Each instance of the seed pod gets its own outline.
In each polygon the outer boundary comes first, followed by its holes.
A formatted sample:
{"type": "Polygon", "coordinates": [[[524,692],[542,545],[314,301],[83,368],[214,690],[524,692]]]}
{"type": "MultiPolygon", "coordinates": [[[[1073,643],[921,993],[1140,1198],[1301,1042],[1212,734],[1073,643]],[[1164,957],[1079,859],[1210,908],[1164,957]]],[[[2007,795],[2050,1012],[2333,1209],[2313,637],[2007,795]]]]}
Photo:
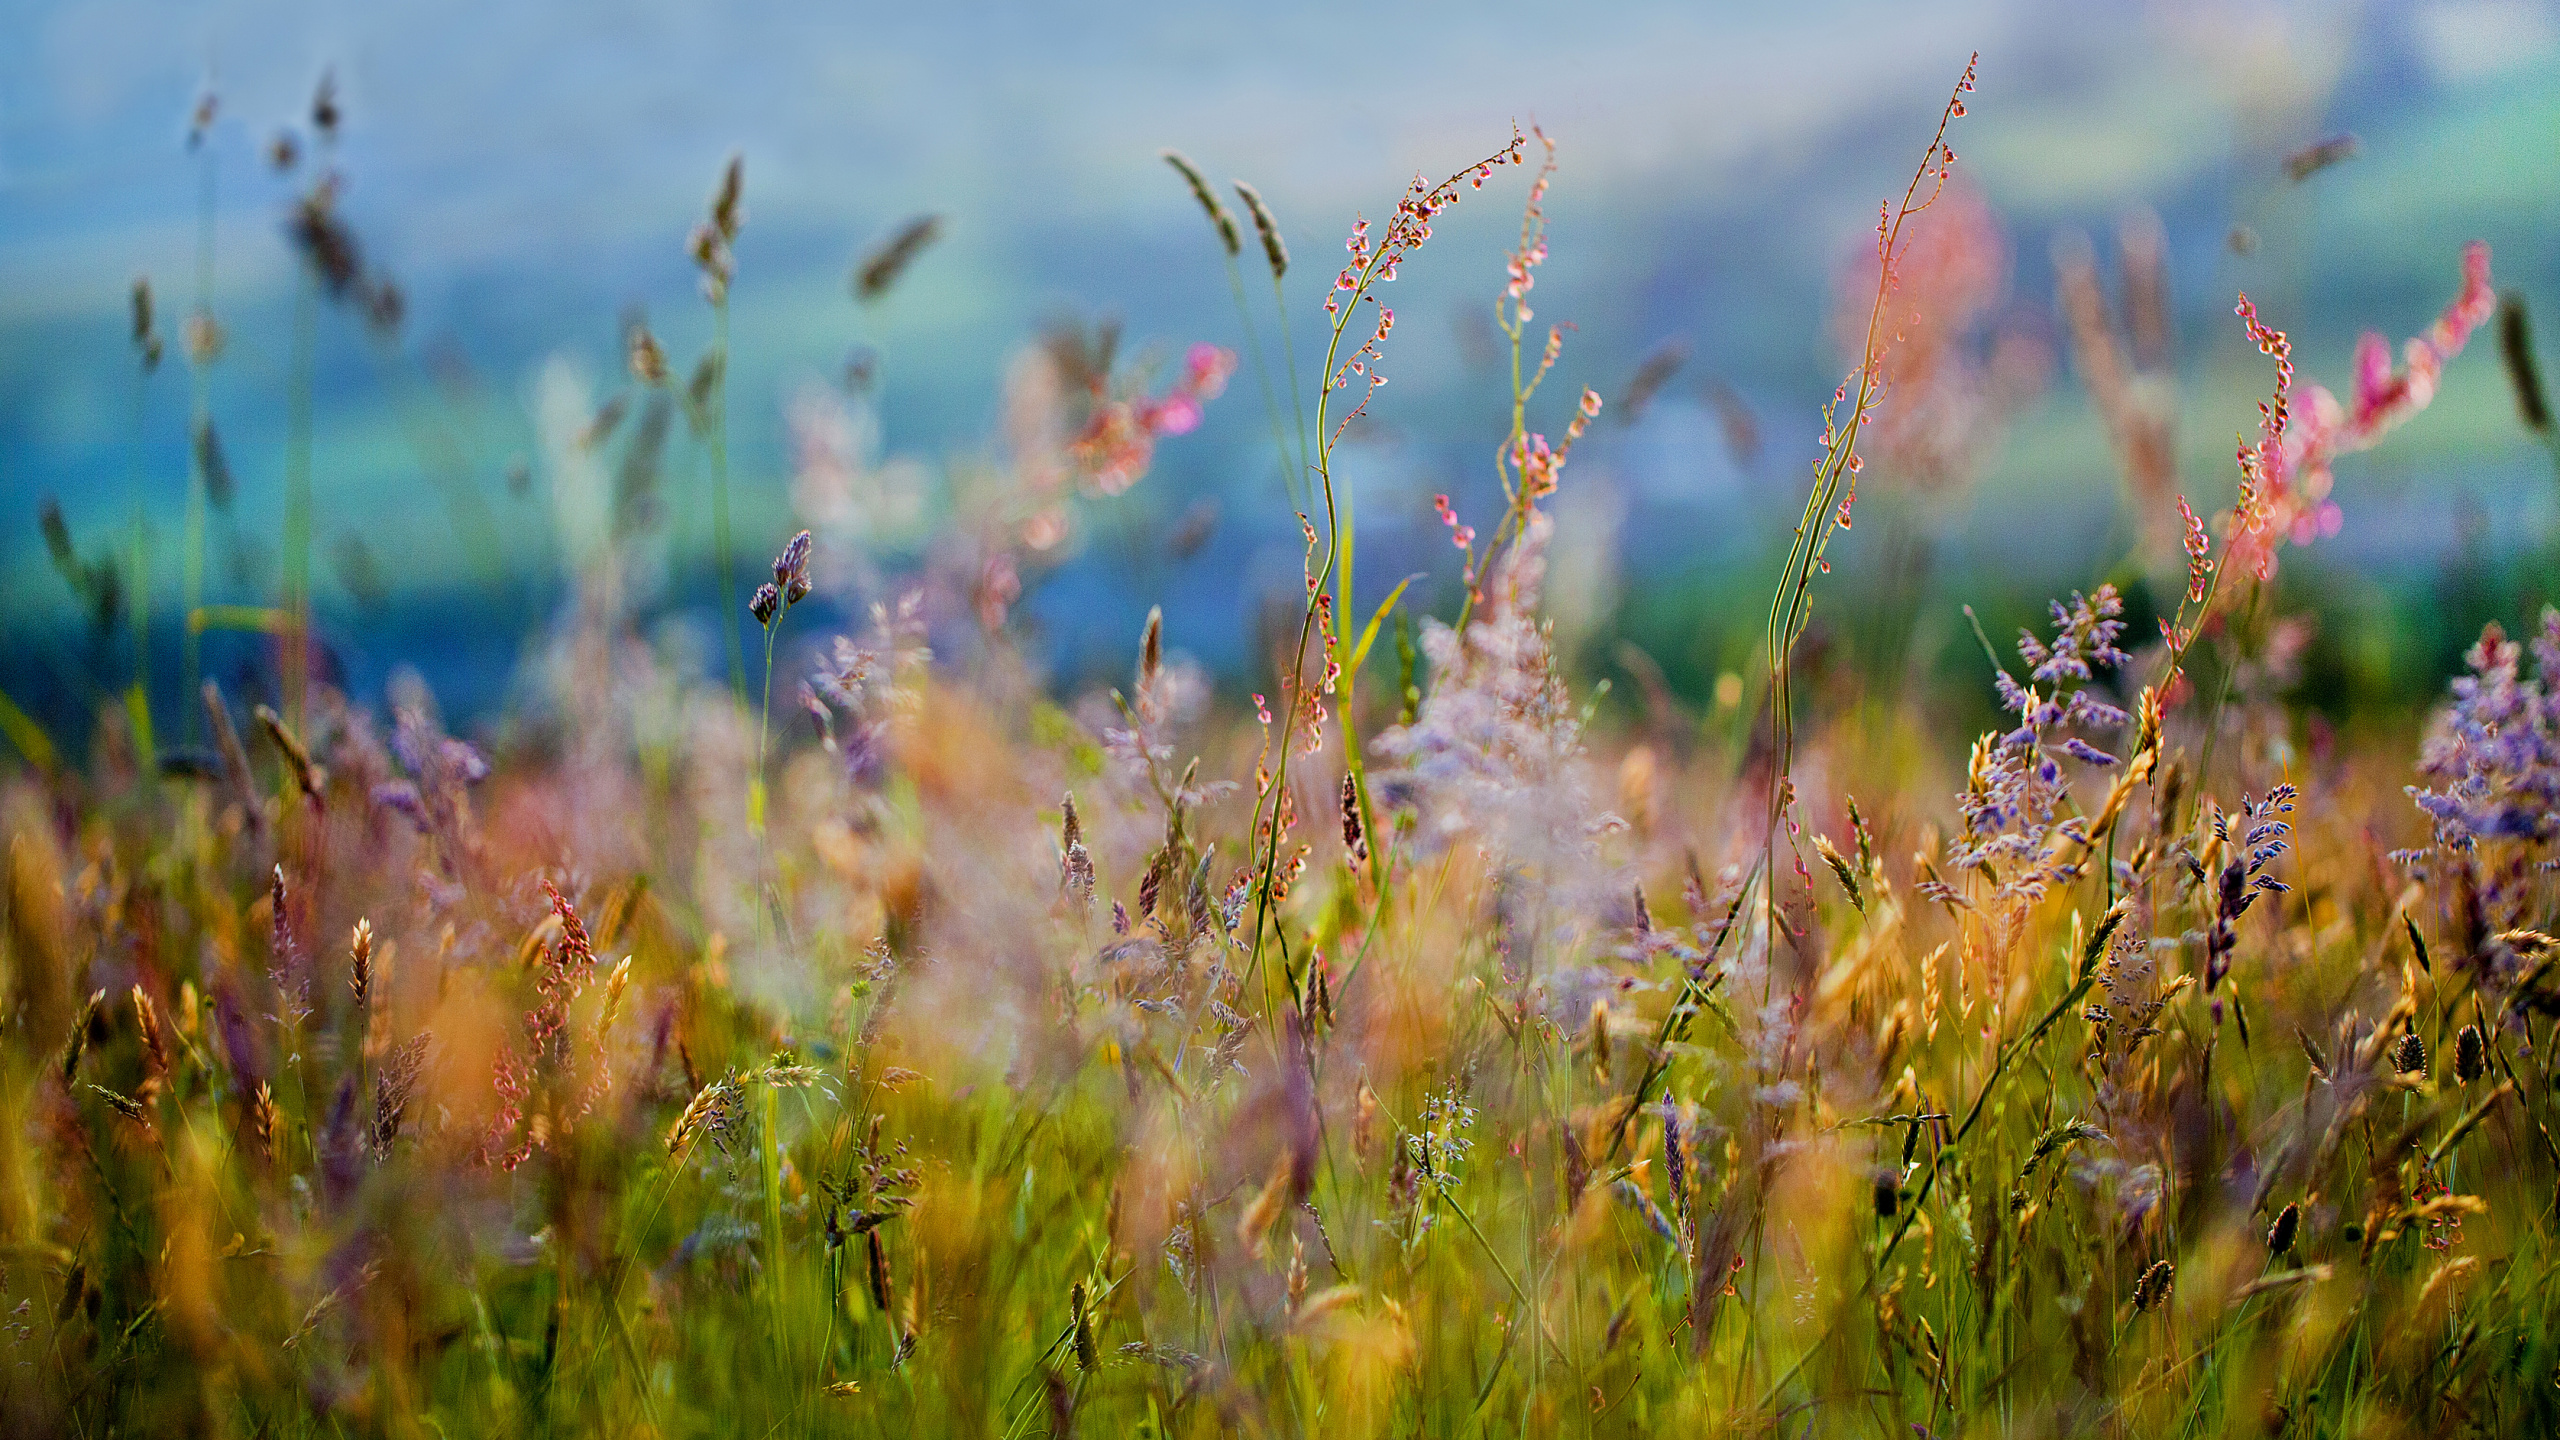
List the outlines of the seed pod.
{"type": "Polygon", "coordinates": [[[1347,771],[1341,783],[1340,804],[1343,840],[1347,851],[1356,864],[1367,861],[1369,852],[1355,778],[1347,771]]]}
{"type": "Polygon", "coordinates": [[[1073,1323],[1074,1349],[1079,1369],[1089,1373],[1099,1366],[1098,1352],[1086,1286],[1080,1279],[1071,1286],[1071,1308],[1073,1323]]]}
{"type": "Polygon", "coordinates": [[[2477,1025],[2465,1025],[2456,1035],[2453,1066],[2457,1082],[2466,1086],[2480,1079],[2486,1072],[2485,1040],[2477,1025]]]}
{"type": "Polygon", "coordinates": [[[866,1235],[869,1285],[872,1298],[883,1315],[890,1312],[890,1275],[884,1247],[878,1230],[874,1229],[866,1235]]]}
{"type": "Polygon", "coordinates": [[[2157,1262],[2144,1272],[2137,1283],[2134,1299],[2136,1312],[2146,1312],[2156,1308],[2168,1298],[2174,1282],[2174,1266],[2167,1259],[2157,1262]]]}
{"type": "Polygon", "coordinates": [[[2298,1204],[2288,1203],[2278,1215],[2267,1233],[2267,1244],[2271,1255],[2280,1257],[2291,1251],[2298,1233],[2300,1213],[2298,1204]]]}
{"type": "Polygon", "coordinates": [[[2416,1074],[2423,1076],[2428,1067],[2428,1055],[2424,1041],[2414,1030],[2402,1035],[2391,1050],[2391,1062],[2396,1072],[2403,1075],[2416,1074]]]}
{"type": "Polygon", "coordinates": [[[355,924],[350,941],[351,965],[350,983],[358,1010],[363,1011],[368,1004],[373,986],[373,932],[368,920],[360,918],[355,924]]]}

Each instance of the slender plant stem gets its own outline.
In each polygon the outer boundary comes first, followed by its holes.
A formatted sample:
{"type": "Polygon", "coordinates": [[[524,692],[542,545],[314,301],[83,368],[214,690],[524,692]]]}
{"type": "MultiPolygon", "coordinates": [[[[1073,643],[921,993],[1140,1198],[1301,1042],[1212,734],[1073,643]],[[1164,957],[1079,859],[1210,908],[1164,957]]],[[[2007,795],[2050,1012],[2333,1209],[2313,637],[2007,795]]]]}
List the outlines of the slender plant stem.
{"type": "Polygon", "coordinates": [[[319,277],[308,266],[297,289],[288,393],[288,429],[282,545],[282,586],[286,622],[282,638],[284,687],[288,717],[299,727],[303,717],[311,620],[310,570],[313,526],[312,446],[319,277]]]}
{"type": "Polygon", "coordinates": [[[713,303],[715,331],[714,351],[716,368],[710,404],[713,413],[710,431],[712,464],[714,551],[719,609],[717,622],[734,700],[743,708],[746,699],[744,662],[736,622],[738,611],[729,487],[729,468],[726,401],[730,358],[730,322],[728,302],[725,293],[713,303]]]}

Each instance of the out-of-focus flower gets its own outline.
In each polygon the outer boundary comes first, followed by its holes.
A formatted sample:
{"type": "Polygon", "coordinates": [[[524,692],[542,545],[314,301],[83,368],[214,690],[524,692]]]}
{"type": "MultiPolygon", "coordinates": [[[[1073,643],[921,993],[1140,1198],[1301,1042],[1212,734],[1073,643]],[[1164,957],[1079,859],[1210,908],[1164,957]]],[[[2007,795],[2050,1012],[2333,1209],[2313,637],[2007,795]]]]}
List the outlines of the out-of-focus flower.
{"type": "MultiPolygon", "coordinates": [[[[2318,384],[2309,384],[2304,402],[2288,411],[2281,397],[2292,379],[2289,358],[2279,371],[2283,381],[2271,431],[2255,448],[2255,475],[2250,454],[2244,450],[2243,471],[2250,490],[2232,528],[2232,560],[2262,579],[2273,575],[2279,544],[2304,545],[2337,532],[2343,517],[2331,497],[2335,458],[2375,447],[2388,432],[2427,407],[2436,393],[2444,366],[2464,348],[2472,333],[2495,313],[2497,298],[2490,279],[2488,246],[2475,240],[2464,248],[2462,288],[2426,333],[2404,342],[2400,368],[2393,368],[2388,342],[2377,332],[2366,332],[2357,345],[2351,399],[2343,401],[2318,384]]],[[[2264,351],[2269,334],[2280,344],[2284,336],[2260,325],[2243,296],[2243,317],[2264,351]]]]}
{"type": "Polygon", "coordinates": [[[2485,840],[2510,839],[2541,843],[2560,837],[2560,609],[2546,608],[2533,647],[2535,678],[2526,679],[2520,669],[2524,650],[2492,622],[2466,657],[2473,673],[2452,681],[2453,702],[2439,718],[2422,752],[2418,770],[2434,786],[2409,790],[2416,803],[2433,820],[2438,845],[2465,851],[2485,840]]]}
{"type": "Polygon", "coordinates": [[[1204,342],[1189,349],[1182,375],[1160,395],[1111,396],[1107,376],[1094,375],[1095,401],[1089,418],[1067,448],[1079,471],[1105,496],[1122,493],[1144,476],[1151,465],[1155,441],[1162,436],[1188,434],[1200,424],[1205,403],[1221,393],[1236,364],[1234,353],[1204,342]]]}
{"type": "MultiPolygon", "coordinates": [[[[2121,665],[2127,657],[2120,647],[2122,602],[2112,586],[2101,586],[2094,595],[2051,604],[2056,634],[2050,643],[2022,630],[2018,653],[2032,667],[2031,684],[2021,684],[2003,669],[1994,675],[2004,708],[2018,716],[2018,726],[2006,734],[1985,735],[1974,749],[1967,788],[1955,801],[1964,826],[1950,853],[1956,867],[1996,874],[2000,900],[2033,901],[2070,871],[2074,849],[2087,843],[2089,822],[2084,816],[2061,817],[2069,793],[2062,758],[2105,768],[2118,760],[2067,729],[2119,729],[2129,717],[2088,688],[2094,667],[2121,665]]],[[[1951,899],[1953,892],[1942,884],[1924,880],[1920,888],[1934,899],[1951,899]]]]}
{"type": "MultiPolygon", "coordinates": [[[[2016,410],[2042,389],[2051,360],[2044,342],[2002,319],[2012,255],[1998,215],[1978,190],[1953,182],[1919,213],[1893,262],[1891,316],[1896,340],[1884,362],[1885,399],[1867,420],[1867,451],[1892,474],[1925,492],[1943,492],[1969,483],[2016,410]]],[[[1878,285],[1879,256],[1873,246],[1862,246],[1839,287],[1832,328],[1844,349],[1856,354],[1867,343],[1871,301],[1878,285]]]]}

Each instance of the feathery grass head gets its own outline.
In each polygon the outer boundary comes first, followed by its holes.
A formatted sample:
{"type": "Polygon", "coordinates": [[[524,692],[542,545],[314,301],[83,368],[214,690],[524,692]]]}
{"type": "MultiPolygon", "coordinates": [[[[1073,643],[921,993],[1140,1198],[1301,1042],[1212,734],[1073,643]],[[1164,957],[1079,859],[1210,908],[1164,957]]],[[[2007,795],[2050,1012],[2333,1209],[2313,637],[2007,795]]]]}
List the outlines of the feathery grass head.
{"type": "Polygon", "coordinates": [[[1259,191],[1249,183],[1239,179],[1233,182],[1235,190],[1243,202],[1252,221],[1266,257],[1266,262],[1275,281],[1285,276],[1289,262],[1289,254],[1276,219],[1259,191]]]}
{"type": "Polygon", "coordinates": [[[943,228],[942,216],[929,214],[912,218],[860,260],[853,273],[852,286],[856,298],[866,304],[883,297],[893,288],[918,256],[940,238],[943,228]]]}
{"type": "Polygon", "coordinates": [[[1161,153],[1163,158],[1184,180],[1195,200],[1211,223],[1226,254],[1230,257],[1237,255],[1241,247],[1240,233],[1232,215],[1218,198],[1197,166],[1179,151],[1168,148],[1161,153]]]}

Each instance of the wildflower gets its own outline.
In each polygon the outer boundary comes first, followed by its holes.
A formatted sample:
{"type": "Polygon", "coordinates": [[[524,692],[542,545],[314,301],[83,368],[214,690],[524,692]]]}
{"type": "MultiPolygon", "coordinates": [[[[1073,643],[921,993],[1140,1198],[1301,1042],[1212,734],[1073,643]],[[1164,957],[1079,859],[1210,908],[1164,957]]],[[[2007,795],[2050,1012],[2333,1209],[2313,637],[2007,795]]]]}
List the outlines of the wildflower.
{"type": "MultiPolygon", "coordinates": [[[[2050,363],[2045,345],[2004,318],[2012,255],[2000,216],[1977,188],[1960,181],[1942,188],[1915,216],[1891,263],[1894,342],[1869,358],[1892,403],[1875,407],[1865,424],[1871,452],[1893,476],[1926,493],[1946,493],[1970,484],[2013,417],[2041,390],[2050,363]]],[[[1839,284],[1831,325],[1841,350],[1859,356],[1870,343],[1871,300],[1885,277],[1882,253],[1874,246],[1861,246],[1839,284]]]]}
{"type": "Polygon", "coordinates": [[[374,1115],[366,1136],[377,1156],[388,1155],[400,1132],[407,1111],[423,1075],[431,1034],[422,1031],[386,1056],[375,1078],[374,1115]]]}
{"type": "Polygon", "coordinates": [[[1096,880],[1091,858],[1083,842],[1080,822],[1072,794],[1062,798],[1061,890],[1084,905],[1090,905],[1096,880]]]}
{"type": "Polygon", "coordinates": [[[1382,788],[1421,817],[1420,844],[1433,853],[1462,838],[1516,861],[1586,854],[1594,821],[1576,764],[1582,752],[1581,724],[1543,629],[1533,618],[1552,521],[1538,513],[1488,585],[1495,597],[1462,634],[1434,620],[1426,624],[1421,645],[1430,659],[1433,681],[1412,722],[1381,733],[1371,748],[1396,767],[1372,777],[1373,793],[1382,788]]]}
{"type": "Polygon", "coordinates": [[[2534,678],[2522,675],[2523,650],[2493,621],[2465,657],[2472,673],[2452,681],[2453,702],[2439,715],[2421,752],[2418,770],[2433,786],[2409,788],[2416,805],[2432,819],[2436,846],[2451,851],[2470,851],[2484,841],[2504,839],[2539,845],[2560,837],[2560,608],[2546,608],[2532,646],[2534,678]]]}
{"type": "Polygon", "coordinates": [[[808,565],[812,544],[811,532],[802,529],[789,541],[773,562],[773,581],[761,584],[750,601],[750,612],[760,625],[770,629],[787,610],[811,593],[808,565]]]}
{"type": "MultiPolygon", "coordinates": [[[[1338,273],[1323,304],[1337,336],[1348,332],[1360,304],[1367,303],[1375,314],[1368,336],[1321,381],[1328,391],[1346,389],[1357,379],[1364,387],[1358,402],[1345,408],[1332,433],[1337,436],[1365,411],[1370,397],[1387,381],[1377,367],[1394,320],[1393,310],[1379,302],[1374,287],[1394,280],[1403,261],[1429,240],[1436,217],[1461,200],[1463,181],[1479,189],[1496,162],[1523,163],[1526,138],[1515,127],[1508,147],[1434,185],[1417,174],[1391,214],[1383,232],[1373,236],[1366,216],[1357,218],[1345,244],[1350,262],[1338,273]]],[[[1524,323],[1529,316],[1522,310],[1510,324],[1524,323]]],[[[1523,270],[1518,292],[1525,295],[1527,278],[1523,270]]],[[[1533,186],[1533,204],[1541,189],[1533,186]]]]}
{"type": "Polygon", "coordinates": [[[707,1084],[697,1091],[669,1130],[665,1143],[669,1153],[681,1155],[692,1142],[706,1138],[725,1152],[728,1140],[743,1114],[743,1094],[736,1085],[724,1079],[707,1084]]]}
{"type": "MultiPolygon", "coordinates": [[[[2092,836],[2087,817],[2061,817],[2068,791],[2062,759],[2098,767],[2116,766],[2117,758],[2064,729],[2120,729],[2130,717],[2089,688],[2096,668],[2121,666],[2122,601],[2112,586],[2102,585],[2094,594],[2051,603],[2055,632],[2050,643],[2022,629],[2017,652],[2030,667],[2032,684],[2022,685],[2003,668],[1993,678],[2003,704],[2020,722],[2011,732],[1983,736],[1974,750],[1967,789],[1956,797],[1963,830],[1950,855],[1956,868],[1988,871],[1999,876],[1997,893],[2002,902],[2033,901],[2072,871],[2092,836]]],[[[1954,893],[1941,882],[1923,881],[1923,894],[1944,901],[1954,893]]]]}
{"type": "Polygon", "coordinates": [[[2243,492],[2230,534],[2235,558],[2262,580],[2273,574],[2276,548],[2286,541],[2300,546],[2336,532],[2342,517],[2331,497],[2333,462],[2340,456],[2374,448],[2388,432],[2427,407],[2436,392],[2444,366],[2461,352],[2473,332],[2490,318],[2498,303],[2490,279],[2488,246],[2475,240],[2463,249],[2461,289],[2426,333],[2405,342],[2397,369],[2382,335],[2368,331],[2356,345],[2351,393],[2344,402],[2317,384],[2310,385],[2302,407],[2288,405],[2293,376],[2289,348],[2283,333],[2262,325],[2244,294],[2238,310],[2254,342],[2280,362],[2277,398],[2265,407],[2259,442],[2242,447],[2243,492]]]}
{"type": "Polygon", "coordinates": [[[2215,884],[2213,918],[2206,936],[2205,990],[2210,995],[2229,970],[2237,941],[2236,925],[2261,893],[2286,891],[2291,887],[2263,872],[2266,865],[2287,850],[2290,824],[2276,817],[2291,813],[2297,792],[2291,784],[2280,784],[2254,803],[2243,797],[2240,832],[2235,841],[2230,817],[2218,811],[2214,817],[2214,830],[2226,856],[2215,884]]]}
{"type": "Polygon", "coordinates": [[[1102,495],[1122,494],[1151,468],[1155,442],[1162,436],[1187,434],[1200,424],[1206,403],[1221,394],[1237,363],[1233,352],[1202,342],[1186,351],[1183,374],[1160,395],[1109,395],[1104,377],[1093,378],[1094,405],[1085,425],[1066,446],[1069,457],[1102,495]]]}

